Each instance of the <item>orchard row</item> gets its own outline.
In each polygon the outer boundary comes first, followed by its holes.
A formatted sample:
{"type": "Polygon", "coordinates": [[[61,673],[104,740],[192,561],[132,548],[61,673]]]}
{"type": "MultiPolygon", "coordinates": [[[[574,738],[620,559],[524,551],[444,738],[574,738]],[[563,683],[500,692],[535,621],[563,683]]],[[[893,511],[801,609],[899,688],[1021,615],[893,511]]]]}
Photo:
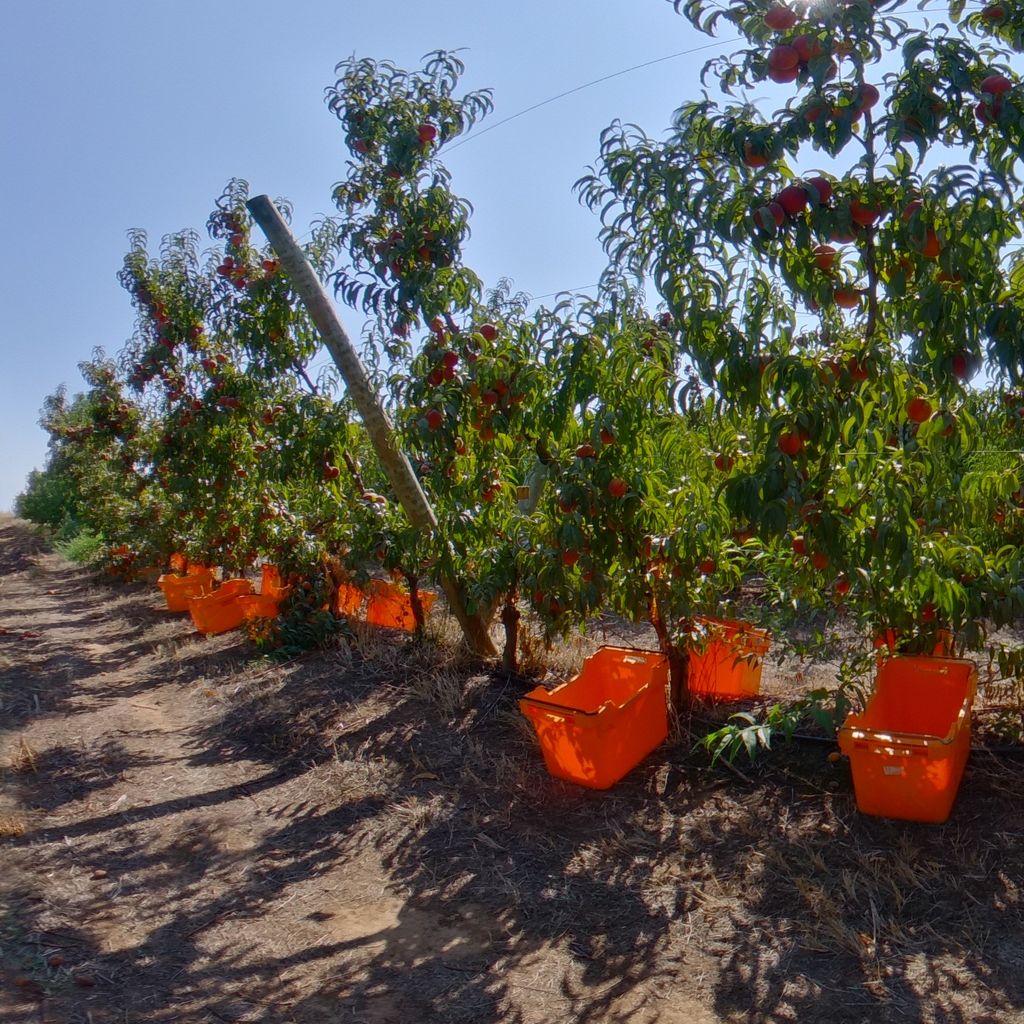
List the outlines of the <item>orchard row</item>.
{"type": "MultiPolygon", "coordinates": [[[[442,574],[465,582],[474,606],[488,618],[499,610],[514,664],[520,611],[528,606],[550,634],[578,628],[604,609],[652,621],[667,652],[682,650],[697,615],[719,614],[754,589],[764,622],[842,613],[860,622],[866,644],[881,634],[910,649],[931,650],[943,630],[963,649],[984,649],[989,628],[1019,618],[1024,495],[1020,333],[1024,307],[1007,242],[1020,232],[1015,162],[1021,149],[1017,81],[993,51],[918,35],[872,5],[793,7],[747,3],[727,9],[753,48],[711,68],[725,86],[774,78],[800,90],[770,121],[745,104],[686,103],[665,143],[616,127],[604,134],[600,166],[577,185],[584,201],[600,211],[610,267],[599,296],[537,309],[504,288],[488,293],[463,259],[470,204],[453,193],[440,154],[491,109],[487,93],[457,95],[461,63],[438,53],[416,74],[366,60],[346,62],[327,102],[342,123],[352,158],[334,192],[339,215],[315,224],[306,256],[342,300],[370,315],[363,355],[440,523],[433,536],[409,526],[359,421],[331,372],[313,371],[320,340],[276,256],[254,236],[244,182],[230,183],[208,224],[216,249],[203,254],[193,232],[165,238],[155,256],[137,234],[120,276],[137,310],[137,331],[117,359],[82,364],[89,390],[71,404],[58,395],[47,406],[55,463],[81,489],[90,524],[113,545],[243,569],[261,557],[330,589],[334,565],[356,580],[390,572],[414,588],[442,574]],[[920,92],[944,96],[946,128],[911,130],[917,157],[894,122],[920,92]],[[924,171],[928,148],[940,141],[970,145],[972,166],[924,171]],[[850,144],[858,152],[844,175],[806,167],[806,146],[837,156],[850,144]],[[866,81],[884,46],[901,46],[902,70],[866,81]],[[980,90],[983,111],[968,125],[957,111],[969,87],[980,90]],[[660,308],[652,314],[635,277],[654,282],[660,308]],[[982,394],[967,383],[982,368],[996,384],[982,394]]],[[[693,2],[686,13],[704,29],[719,16],[693,2]]],[[[1016,652],[1001,652],[1003,669],[1016,672],[1016,652]]],[[[1009,20],[978,29],[1010,32],[1009,20]]]]}

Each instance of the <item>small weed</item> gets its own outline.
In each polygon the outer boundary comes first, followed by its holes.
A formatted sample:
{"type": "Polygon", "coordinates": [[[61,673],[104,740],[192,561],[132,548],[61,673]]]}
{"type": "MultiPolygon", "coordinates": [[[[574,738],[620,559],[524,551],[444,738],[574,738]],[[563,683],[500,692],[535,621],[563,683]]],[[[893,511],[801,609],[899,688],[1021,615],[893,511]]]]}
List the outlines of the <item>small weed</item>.
{"type": "Polygon", "coordinates": [[[38,772],[38,758],[35,751],[24,739],[20,737],[18,750],[11,758],[8,765],[10,771],[17,774],[29,774],[38,772]]]}

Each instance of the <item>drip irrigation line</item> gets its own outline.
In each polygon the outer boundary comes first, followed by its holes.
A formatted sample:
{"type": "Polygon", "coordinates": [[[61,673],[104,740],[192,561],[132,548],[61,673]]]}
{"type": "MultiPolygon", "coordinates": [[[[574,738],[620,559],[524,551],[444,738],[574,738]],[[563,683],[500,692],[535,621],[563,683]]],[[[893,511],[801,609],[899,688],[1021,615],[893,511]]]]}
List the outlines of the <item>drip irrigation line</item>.
{"type": "MultiPolygon", "coordinates": [[[[1013,757],[1024,757],[1024,744],[1005,744],[992,746],[971,746],[971,754],[987,754],[992,756],[1013,757]]],[[[838,738],[804,733],[792,733],[789,738],[796,741],[812,745],[834,747],[838,745],[838,738]]],[[[705,726],[717,729],[723,727],[726,723],[708,719],[691,714],[690,720],[705,726]]]]}

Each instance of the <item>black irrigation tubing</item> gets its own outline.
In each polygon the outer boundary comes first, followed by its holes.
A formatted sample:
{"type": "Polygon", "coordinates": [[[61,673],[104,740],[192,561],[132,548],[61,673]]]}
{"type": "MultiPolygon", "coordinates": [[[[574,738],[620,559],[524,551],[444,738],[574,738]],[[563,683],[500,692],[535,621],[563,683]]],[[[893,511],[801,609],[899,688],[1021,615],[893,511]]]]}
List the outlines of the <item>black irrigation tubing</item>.
{"type": "MultiPolygon", "coordinates": [[[[833,738],[802,733],[792,733],[790,738],[804,742],[822,745],[835,745],[837,741],[833,738]]],[[[719,729],[729,723],[705,718],[701,716],[691,714],[687,716],[687,720],[694,722],[712,729],[719,729]]]]}
{"type": "MultiPolygon", "coordinates": [[[[987,754],[992,756],[1011,757],[1024,757],[1024,744],[1007,744],[991,746],[971,746],[971,754],[987,754]]],[[[820,746],[838,746],[837,738],[803,733],[793,733],[788,738],[800,742],[820,746]]],[[[705,718],[695,715],[689,715],[689,720],[714,729],[722,728],[726,723],[705,718]]]]}

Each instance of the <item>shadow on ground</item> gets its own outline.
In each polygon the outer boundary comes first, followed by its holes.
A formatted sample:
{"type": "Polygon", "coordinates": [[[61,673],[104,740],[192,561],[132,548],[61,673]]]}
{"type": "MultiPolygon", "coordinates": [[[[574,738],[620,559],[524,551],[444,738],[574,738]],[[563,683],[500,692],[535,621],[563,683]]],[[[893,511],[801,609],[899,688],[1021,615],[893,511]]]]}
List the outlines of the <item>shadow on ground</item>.
{"type": "Polygon", "coordinates": [[[131,633],[147,620],[149,596],[127,595],[108,625],[127,611],[136,623],[116,635],[127,678],[115,685],[80,651],[80,677],[57,678],[39,713],[66,717],[87,690],[92,700],[129,700],[170,678],[217,690],[220,700],[195,712],[173,753],[155,744],[147,759],[120,746],[48,749],[24,782],[39,807],[66,810],[107,794],[111,778],[158,777],[173,761],[211,784],[180,795],[154,789],[128,813],[102,808],[7,841],[4,857],[20,858],[6,927],[22,957],[20,970],[48,994],[54,1021],[423,1021],[525,1024],[555,1020],[633,1024],[812,1021],[998,1024],[1024,1012],[1024,869],[1016,814],[1024,788],[1019,771],[991,758],[972,762],[952,820],[940,827],[864,819],[854,808],[846,767],[829,763],[822,747],[793,747],[740,774],[709,766],[686,737],[667,744],[614,789],[596,793],[549,778],[515,703],[520,688],[438,648],[356,629],[354,642],[335,652],[242,673],[244,654],[229,643],[196,656],[184,640],[154,654],[152,641],[131,633]],[[63,947],[54,921],[74,921],[63,947]],[[44,962],[56,949],[66,960],[54,970],[44,962]],[[94,986],[76,985],[76,973],[91,976],[94,986]]]}

